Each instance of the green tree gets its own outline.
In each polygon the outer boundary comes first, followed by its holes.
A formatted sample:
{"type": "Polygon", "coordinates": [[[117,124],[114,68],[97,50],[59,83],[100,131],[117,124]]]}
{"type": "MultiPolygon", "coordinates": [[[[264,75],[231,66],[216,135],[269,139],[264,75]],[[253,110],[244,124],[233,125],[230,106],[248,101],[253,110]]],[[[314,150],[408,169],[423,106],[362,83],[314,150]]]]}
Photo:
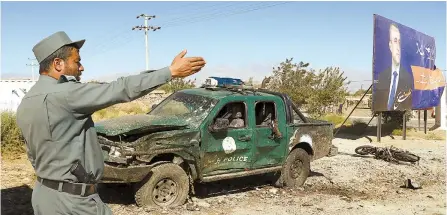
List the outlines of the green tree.
{"type": "Polygon", "coordinates": [[[349,82],[345,84],[346,78],[343,73],[339,68],[329,67],[323,70],[318,71],[308,68],[309,63],[300,62],[298,63],[293,63],[293,58],[292,58],[280,63],[280,64],[277,68],[273,68],[273,74],[263,80],[262,87],[275,91],[288,94],[292,100],[298,107],[307,109],[307,112],[315,116],[320,116],[325,113],[325,108],[331,105],[337,105],[343,102],[344,98],[348,93],[346,86],[349,82]]]}
{"type": "MultiPolygon", "coordinates": [[[[348,91],[346,86],[349,82],[345,83],[347,77],[344,77],[344,72],[337,67],[328,67],[318,73],[315,77],[312,88],[313,88],[312,93],[309,99],[308,106],[308,113],[319,116],[323,115],[325,112],[325,108],[333,105],[337,105],[343,103],[344,99],[348,95],[348,91]]],[[[312,70],[312,74],[316,72],[312,70]]]]}
{"type": "Polygon", "coordinates": [[[263,82],[263,87],[268,89],[274,91],[285,93],[289,95],[290,97],[298,107],[302,107],[303,105],[307,104],[310,97],[312,93],[311,87],[315,79],[315,74],[309,72],[307,68],[309,65],[309,63],[300,62],[298,63],[292,63],[293,59],[286,59],[286,61],[281,63],[277,68],[273,68],[273,74],[270,76],[265,78],[263,82]]]}
{"type": "Polygon", "coordinates": [[[196,79],[192,80],[186,80],[182,78],[173,78],[170,82],[161,86],[160,89],[165,91],[167,93],[171,93],[176,92],[181,90],[186,89],[194,88],[196,79]]]}

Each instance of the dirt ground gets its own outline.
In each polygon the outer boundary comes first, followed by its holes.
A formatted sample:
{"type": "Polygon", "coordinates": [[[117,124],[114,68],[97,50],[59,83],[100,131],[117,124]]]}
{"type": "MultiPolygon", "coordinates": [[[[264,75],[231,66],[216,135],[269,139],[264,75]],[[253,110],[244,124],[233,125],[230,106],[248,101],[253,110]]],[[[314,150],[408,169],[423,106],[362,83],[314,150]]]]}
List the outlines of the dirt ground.
{"type": "MultiPolygon", "coordinates": [[[[426,214],[430,215],[446,213],[445,140],[420,140],[416,139],[402,140],[398,136],[393,139],[386,137],[382,137],[382,143],[370,143],[375,137],[352,139],[334,139],[333,143],[337,146],[339,152],[336,156],[322,158],[311,163],[312,173],[306,182],[304,188],[290,189],[280,189],[269,185],[270,177],[249,177],[241,179],[224,181],[200,185],[195,185],[197,193],[186,205],[176,208],[157,209],[151,208],[140,208],[136,206],[128,187],[124,185],[113,185],[103,186],[100,191],[102,198],[112,209],[115,214],[240,214],[352,214],[426,214]],[[410,151],[422,157],[419,164],[395,164],[369,157],[356,156],[354,151],[356,147],[365,144],[371,144],[379,146],[386,146],[393,145],[410,151]],[[420,185],[421,189],[401,188],[406,179],[411,179],[420,185]]],[[[25,157],[12,161],[2,161],[1,201],[1,214],[33,214],[30,202],[33,184],[33,171],[25,157]]]]}

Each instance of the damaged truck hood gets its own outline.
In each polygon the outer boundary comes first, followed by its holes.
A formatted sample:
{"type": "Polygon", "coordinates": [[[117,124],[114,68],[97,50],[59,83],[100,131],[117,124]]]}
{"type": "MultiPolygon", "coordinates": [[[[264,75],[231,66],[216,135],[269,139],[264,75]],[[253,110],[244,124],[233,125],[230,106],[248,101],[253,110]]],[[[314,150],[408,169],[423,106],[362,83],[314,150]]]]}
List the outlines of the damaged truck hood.
{"type": "Polygon", "coordinates": [[[144,133],[154,131],[164,131],[185,129],[189,126],[187,122],[176,117],[161,117],[152,115],[142,114],[138,114],[136,115],[131,115],[114,118],[101,121],[95,123],[95,128],[98,134],[102,134],[108,136],[114,136],[122,134],[130,135],[144,133]]]}

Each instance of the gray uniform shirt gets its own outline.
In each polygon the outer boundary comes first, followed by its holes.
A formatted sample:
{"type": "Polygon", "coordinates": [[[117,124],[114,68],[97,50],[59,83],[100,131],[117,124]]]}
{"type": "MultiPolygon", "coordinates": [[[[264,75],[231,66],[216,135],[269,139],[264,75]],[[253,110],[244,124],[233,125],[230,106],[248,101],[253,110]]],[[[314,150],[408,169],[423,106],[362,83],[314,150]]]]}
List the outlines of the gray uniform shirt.
{"type": "Polygon", "coordinates": [[[77,82],[73,77],[63,76],[58,80],[42,74],[36,83],[24,97],[17,110],[17,122],[26,142],[27,155],[38,177],[54,180],[78,182],[77,178],[70,173],[69,169],[75,161],[79,160],[87,172],[92,172],[97,180],[101,179],[104,169],[104,162],[101,148],[97,140],[97,136],[91,116],[94,112],[118,103],[128,102],[143,96],[171,79],[171,73],[168,67],[152,72],[146,72],[136,75],[120,78],[110,83],[105,84],[77,82]]]}

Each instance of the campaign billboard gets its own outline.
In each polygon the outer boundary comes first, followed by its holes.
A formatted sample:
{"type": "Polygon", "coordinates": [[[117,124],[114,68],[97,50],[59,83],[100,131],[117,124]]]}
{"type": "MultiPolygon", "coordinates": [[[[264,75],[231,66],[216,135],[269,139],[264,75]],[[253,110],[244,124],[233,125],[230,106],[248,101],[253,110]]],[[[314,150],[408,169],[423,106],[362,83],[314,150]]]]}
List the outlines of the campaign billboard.
{"type": "Polygon", "coordinates": [[[397,111],[421,109],[427,109],[438,105],[445,86],[445,79],[443,73],[435,66],[436,50],[435,39],[431,37],[399,23],[378,15],[374,14],[373,61],[373,72],[372,107],[373,111],[397,111]]]}

